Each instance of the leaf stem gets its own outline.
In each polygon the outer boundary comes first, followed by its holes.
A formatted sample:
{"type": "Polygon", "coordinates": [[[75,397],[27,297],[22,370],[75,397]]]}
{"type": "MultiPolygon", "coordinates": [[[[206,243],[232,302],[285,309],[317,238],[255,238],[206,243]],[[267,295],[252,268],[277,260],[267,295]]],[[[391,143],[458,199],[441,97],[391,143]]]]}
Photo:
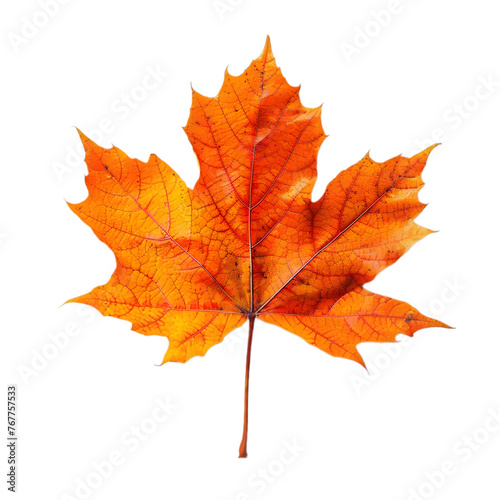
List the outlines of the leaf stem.
{"type": "Polygon", "coordinates": [[[248,406],[249,384],[250,363],[251,357],[251,351],[255,318],[254,314],[249,315],[249,333],[247,349],[246,365],[245,384],[244,411],[244,417],[243,434],[241,442],[239,449],[239,458],[247,458],[247,448],[248,426],[248,406]]]}

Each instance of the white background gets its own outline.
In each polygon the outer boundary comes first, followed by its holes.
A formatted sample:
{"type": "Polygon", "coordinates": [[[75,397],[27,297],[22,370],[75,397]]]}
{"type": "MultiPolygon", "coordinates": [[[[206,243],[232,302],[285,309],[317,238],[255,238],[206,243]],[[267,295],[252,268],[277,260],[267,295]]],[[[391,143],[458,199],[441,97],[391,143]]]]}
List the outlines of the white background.
{"type": "Polygon", "coordinates": [[[11,382],[18,385],[19,474],[17,499],[131,498],[192,500],[305,499],[379,500],[500,498],[500,426],[488,415],[500,413],[498,302],[498,206],[500,115],[500,32],[495,1],[318,1],[221,0],[219,14],[211,0],[181,1],[68,0],[47,18],[37,1],[4,2],[0,13],[2,34],[0,232],[2,367],[2,393],[11,382]],[[331,357],[285,331],[257,322],[253,348],[250,408],[249,459],[237,459],[242,424],[246,326],[230,335],[203,358],[157,367],[167,347],[167,338],[148,338],[132,332],[127,322],[101,316],[92,309],[60,304],[107,281],[114,268],[114,256],[64,204],[85,199],[84,164],[69,153],[79,146],[74,125],[90,135],[107,121],[99,144],[109,147],[112,143],[143,162],[153,152],[174,167],[192,187],[197,177],[197,163],[184,132],[191,100],[190,83],[205,96],[217,94],[225,68],[238,75],[262,49],[269,33],[277,61],[291,85],[302,84],[301,99],[306,106],[323,105],[323,125],[329,137],[320,149],[317,197],[330,179],[368,152],[379,162],[401,153],[409,155],[435,141],[444,143],[431,154],[420,197],[428,206],[417,222],[440,232],[428,236],[367,288],[406,301],[457,329],[428,329],[390,353],[384,344],[365,344],[359,348],[370,368],[370,378],[356,362],[331,357]],[[149,68],[167,73],[154,89],[140,90],[149,68]],[[156,398],[168,398],[178,408],[162,423],[156,398]],[[122,457],[119,464],[99,475],[93,464],[109,460],[110,455],[122,457]],[[123,108],[123,93],[138,97],[135,108],[123,108]],[[142,425],[143,442],[133,441],[131,432],[142,425]],[[446,460],[454,473],[446,476],[437,472],[446,460]],[[296,457],[285,450],[285,442],[297,448],[296,457]],[[347,58],[347,43],[355,48],[347,58]]]}

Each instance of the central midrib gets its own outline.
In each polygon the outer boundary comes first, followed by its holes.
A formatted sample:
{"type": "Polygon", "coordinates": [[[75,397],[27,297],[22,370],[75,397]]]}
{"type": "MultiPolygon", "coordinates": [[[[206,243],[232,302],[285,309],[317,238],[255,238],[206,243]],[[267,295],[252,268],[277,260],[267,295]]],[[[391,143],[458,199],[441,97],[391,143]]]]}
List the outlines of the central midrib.
{"type": "Polygon", "coordinates": [[[249,273],[250,295],[250,309],[249,316],[255,316],[254,307],[254,293],[253,260],[252,227],[252,218],[253,202],[252,193],[255,161],[257,141],[261,109],[264,91],[265,69],[267,62],[268,53],[266,50],[264,57],[263,65],[264,69],[261,74],[261,92],[259,100],[255,130],[254,143],[252,153],[252,158],[249,189],[248,208],[248,231],[249,253],[249,273]]]}

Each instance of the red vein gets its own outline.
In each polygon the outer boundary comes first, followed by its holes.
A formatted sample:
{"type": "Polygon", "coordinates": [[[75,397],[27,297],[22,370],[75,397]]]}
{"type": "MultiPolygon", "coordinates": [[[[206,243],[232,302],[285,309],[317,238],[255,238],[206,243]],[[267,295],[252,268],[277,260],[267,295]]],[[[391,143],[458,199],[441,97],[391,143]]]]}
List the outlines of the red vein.
{"type": "Polygon", "coordinates": [[[321,248],[296,271],[292,275],[269,299],[262,304],[256,312],[259,313],[265,307],[307,266],[313,260],[322,252],[328,248],[332,244],[343,234],[348,230],[355,224],[379,202],[382,198],[393,186],[391,186],[381,195],[367,208],[353,221],[321,248]]]}
{"type": "Polygon", "coordinates": [[[160,229],[162,229],[172,242],[173,243],[195,262],[199,265],[200,268],[204,270],[217,286],[229,299],[235,303],[235,300],[227,293],[223,287],[208,270],[198,259],[192,255],[170,235],[168,230],[161,225],[149,212],[147,212],[137,199],[125,189],[111,172],[108,171],[117,184],[120,186],[137,205],[160,229]]]}

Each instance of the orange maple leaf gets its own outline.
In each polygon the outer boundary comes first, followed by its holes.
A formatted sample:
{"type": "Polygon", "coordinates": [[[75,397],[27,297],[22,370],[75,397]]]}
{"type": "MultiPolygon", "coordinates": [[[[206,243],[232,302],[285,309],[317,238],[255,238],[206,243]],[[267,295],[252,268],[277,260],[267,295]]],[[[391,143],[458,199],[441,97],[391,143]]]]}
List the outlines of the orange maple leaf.
{"type": "Polygon", "coordinates": [[[86,153],[88,199],[70,207],[115,254],[117,266],[109,282],[71,301],[91,305],[105,315],[129,320],[137,333],[167,336],[170,344],[163,360],[184,362],[194,356],[201,356],[249,318],[250,326],[246,368],[244,433],[239,456],[246,456],[249,366],[254,321],[256,317],[294,333],[329,354],[364,363],[356,348],[360,342],[392,342],[399,333],[411,335],[419,329],[447,325],[425,316],[406,303],[369,292],[362,285],[400,258],[413,244],[431,232],[412,221],[424,208],[417,195],[423,185],[421,174],[432,147],[410,158],[399,156],[379,164],[367,156],[332,180],[320,200],[311,202],[311,193],[316,177],[317,151],[325,138],[320,119],[321,108],[306,108],[299,102],[298,87],[289,86],[274,60],[268,37],[263,53],[238,77],[226,72],[220,93],[212,99],[194,91],[191,112],[185,130],[200,163],[200,178],[191,191],[171,167],[152,154],[147,163],[132,159],[116,147],[105,150],[80,133],[86,153]]]}

